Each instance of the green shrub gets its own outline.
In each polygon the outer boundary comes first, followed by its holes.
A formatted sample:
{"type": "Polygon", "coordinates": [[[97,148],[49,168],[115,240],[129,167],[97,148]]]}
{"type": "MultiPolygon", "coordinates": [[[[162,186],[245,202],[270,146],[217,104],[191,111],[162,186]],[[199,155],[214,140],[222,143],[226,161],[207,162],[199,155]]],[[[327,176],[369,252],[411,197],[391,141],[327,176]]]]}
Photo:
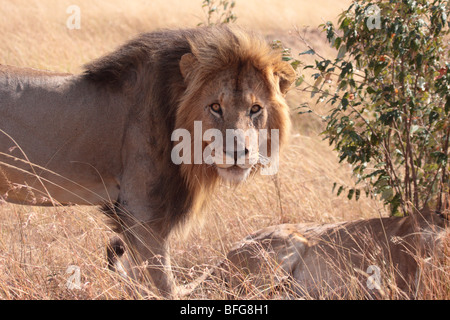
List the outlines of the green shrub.
{"type": "MultiPolygon", "coordinates": [[[[409,214],[427,205],[438,212],[442,210],[445,195],[449,192],[449,166],[450,106],[449,41],[449,2],[442,0],[428,1],[393,0],[389,1],[356,1],[340,15],[339,24],[336,28],[330,21],[322,25],[329,43],[338,50],[337,57],[332,60],[324,58],[312,50],[302,53],[317,55],[315,65],[305,66],[314,70],[314,84],[308,86],[300,76],[296,84],[311,91],[311,97],[318,96],[318,100],[327,102],[332,108],[326,118],[326,130],[322,133],[339,154],[340,160],[350,163],[357,180],[356,187],[338,186],[337,194],[346,191],[348,198],[359,198],[362,190],[368,195],[379,195],[390,208],[392,214],[409,214]],[[335,84],[331,90],[330,81],[335,84]]],[[[312,111],[310,103],[301,106],[308,112],[312,111]]],[[[294,59],[293,63],[298,64],[298,60],[294,59]]]]}

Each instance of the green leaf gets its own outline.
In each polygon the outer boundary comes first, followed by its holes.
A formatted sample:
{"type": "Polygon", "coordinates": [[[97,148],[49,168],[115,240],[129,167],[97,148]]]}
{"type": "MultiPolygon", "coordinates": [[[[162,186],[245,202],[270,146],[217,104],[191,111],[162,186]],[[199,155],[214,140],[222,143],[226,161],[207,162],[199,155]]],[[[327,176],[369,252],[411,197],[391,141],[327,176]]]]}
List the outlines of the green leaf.
{"type": "Polygon", "coordinates": [[[347,196],[350,201],[352,199],[355,192],[355,189],[350,189],[347,196]]]}
{"type": "Polygon", "coordinates": [[[342,187],[341,185],[338,190],[337,195],[338,196],[341,194],[344,189],[343,185],[342,187]]]}
{"type": "Polygon", "coordinates": [[[295,86],[297,87],[301,85],[304,81],[304,76],[301,76],[297,78],[295,82],[295,86]]]}
{"type": "Polygon", "coordinates": [[[393,199],[394,194],[393,190],[391,186],[387,186],[383,189],[382,193],[381,198],[386,201],[389,201],[393,199]]]}
{"type": "Polygon", "coordinates": [[[341,60],[345,55],[347,52],[347,48],[345,44],[343,45],[342,45],[339,49],[337,57],[337,60],[341,60]]]}
{"type": "Polygon", "coordinates": [[[436,163],[444,165],[446,165],[447,161],[447,155],[445,153],[438,151],[430,153],[432,154],[430,155],[435,159],[436,163]]]}
{"type": "Polygon", "coordinates": [[[342,42],[342,38],[341,37],[337,37],[335,40],[333,47],[336,47],[334,48],[339,49],[342,42]]]}
{"type": "Polygon", "coordinates": [[[433,110],[432,110],[429,115],[429,123],[432,124],[430,123],[434,122],[439,119],[439,113],[433,110]]]}
{"type": "Polygon", "coordinates": [[[339,28],[344,30],[349,26],[351,21],[350,18],[346,17],[347,18],[344,18],[339,28]]]}
{"type": "Polygon", "coordinates": [[[323,80],[323,77],[321,76],[319,76],[314,83],[313,87],[314,85],[315,89],[316,87],[317,89],[323,80]]]}
{"type": "Polygon", "coordinates": [[[302,63],[298,60],[293,60],[295,61],[291,62],[291,66],[292,66],[294,70],[297,70],[298,66],[302,63]]]}
{"type": "Polygon", "coordinates": [[[386,171],[382,169],[378,169],[380,170],[375,170],[375,171],[368,174],[363,177],[363,179],[366,179],[371,178],[375,176],[377,176],[381,174],[385,175],[386,173],[386,171]]]}
{"type": "Polygon", "coordinates": [[[309,49],[309,50],[299,53],[299,55],[307,55],[305,54],[313,55],[317,53],[312,49],[309,49]]]}
{"type": "Polygon", "coordinates": [[[346,98],[342,98],[341,103],[344,111],[345,109],[346,111],[346,109],[349,104],[349,100],[346,98]]]}

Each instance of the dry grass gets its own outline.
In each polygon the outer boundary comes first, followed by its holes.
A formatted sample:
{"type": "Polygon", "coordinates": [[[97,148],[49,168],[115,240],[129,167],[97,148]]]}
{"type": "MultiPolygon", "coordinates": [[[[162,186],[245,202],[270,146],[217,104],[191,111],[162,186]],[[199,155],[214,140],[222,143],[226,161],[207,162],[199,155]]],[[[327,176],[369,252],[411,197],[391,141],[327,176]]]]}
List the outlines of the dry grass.
{"type": "MultiPolygon", "coordinates": [[[[386,215],[379,201],[362,198],[359,202],[349,201],[344,197],[337,197],[331,193],[333,182],[353,184],[350,167],[338,163],[335,153],[317,134],[323,125],[316,119],[309,116],[299,117],[294,110],[306,96],[292,91],[288,99],[293,108],[295,131],[290,146],[286,151],[277,178],[257,176],[253,181],[237,188],[221,186],[205,212],[207,222],[202,226],[194,227],[187,237],[175,236],[172,242],[172,262],[179,281],[190,279],[201,270],[222,260],[231,245],[259,228],[280,223],[319,222],[332,222],[386,215]]],[[[0,202],[0,299],[110,299],[131,298],[124,289],[130,285],[106,269],[105,246],[111,233],[98,209],[87,207],[53,208],[23,207],[0,202]],[[65,271],[72,265],[79,267],[81,276],[81,290],[68,290],[66,286],[69,276],[65,271]]],[[[59,71],[79,72],[83,64],[111,50],[140,32],[153,30],[157,28],[194,26],[203,19],[200,0],[190,1],[161,0],[119,1],[76,1],[82,10],[81,30],[66,29],[66,8],[74,2],[70,0],[5,0],[0,7],[0,63],[59,71]]],[[[350,1],[321,0],[315,1],[238,1],[236,12],[239,24],[261,31],[270,39],[281,39],[296,51],[305,50],[304,45],[289,33],[294,25],[307,26],[313,31],[323,20],[332,20],[350,1]]],[[[448,280],[430,282],[428,298],[449,298],[448,280]]],[[[325,45],[319,33],[311,31],[308,36],[315,47],[329,53],[330,49],[325,45]]],[[[230,298],[219,287],[208,294],[208,298],[230,298]]],[[[241,299],[255,296],[241,296],[237,293],[231,293],[232,298],[241,299]]],[[[441,280],[443,272],[438,272],[437,277],[441,280]]]]}

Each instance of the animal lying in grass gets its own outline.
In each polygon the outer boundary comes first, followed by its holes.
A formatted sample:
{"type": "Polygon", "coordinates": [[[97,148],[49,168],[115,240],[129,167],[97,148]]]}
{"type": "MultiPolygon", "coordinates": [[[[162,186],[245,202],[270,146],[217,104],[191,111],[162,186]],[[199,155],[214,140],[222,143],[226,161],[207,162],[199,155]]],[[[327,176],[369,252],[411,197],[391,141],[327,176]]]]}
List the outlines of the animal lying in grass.
{"type": "Polygon", "coordinates": [[[234,246],[229,252],[226,260],[214,271],[210,280],[218,277],[233,289],[228,289],[240,296],[246,295],[255,296],[263,292],[266,298],[270,292],[283,296],[322,299],[401,298],[416,298],[420,293],[425,269],[429,266],[436,266],[448,254],[449,234],[445,226],[445,219],[425,209],[421,214],[401,218],[395,217],[376,218],[320,225],[316,224],[287,224],[268,227],[256,232],[234,246]]]}
{"type": "MultiPolygon", "coordinates": [[[[264,145],[270,151],[273,144],[284,146],[290,128],[289,109],[283,98],[295,77],[292,67],[282,60],[281,52],[274,50],[259,36],[229,26],[219,26],[184,30],[162,31],[143,34],[109,54],[86,65],[83,74],[60,74],[0,65],[0,196],[9,202],[31,205],[99,205],[112,218],[129,251],[129,259],[121,261],[123,242],[114,239],[108,254],[111,267],[122,271],[125,276],[140,280],[146,277],[165,297],[174,294],[176,287],[171,273],[167,239],[174,230],[194,222],[219,179],[238,184],[262,167],[259,146],[264,145]],[[268,131],[264,141],[249,142],[249,136],[237,134],[230,145],[223,140],[223,146],[204,134],[211,128],[225,137],[228,129],[254,134],[263,129],[268,131]],[[177,129],[201,140],[200,146],[172,138],[177,129]],[[216,142],[208,162],[203,159],[204,151],[216,142]],[[180,142],[185,146],[178,154],[173,150],[180,142]],[[194,132],[196,122],[202,124],[200,133],[194,132]],[[142,264],[145,268],[133,268],[142,264]]],[[[264,158],[276,159],[277,154],[266,154],[264,158]]]]}

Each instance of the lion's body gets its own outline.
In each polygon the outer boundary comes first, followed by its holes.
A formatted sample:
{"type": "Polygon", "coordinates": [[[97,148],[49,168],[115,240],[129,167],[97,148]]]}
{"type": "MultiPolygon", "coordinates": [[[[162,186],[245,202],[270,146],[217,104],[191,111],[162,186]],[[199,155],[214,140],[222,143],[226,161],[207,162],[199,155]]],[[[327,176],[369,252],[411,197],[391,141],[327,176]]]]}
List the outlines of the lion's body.
{"type": "Polygon", "coordinates": [[[0,133],[0,194],[9,201],[24,204],[51,205],[50,195],[56,203],[67,204],[82,204],[99,205],[110,199],[117,199],[119,189],[117,180],[122,169],[120,147],[116,142],[122,140],[125,123],[125,115],[121,110],[122,106],[115,96],[97,91],[94,85],[90,85],[77,76],[47,73],[32,70],[0,66],[0,129],[4,132],[0,133]]]}
{"type": "MultiPolygon", "coordinates": [[[[171,154],[174,144],[170,138],[175,129],[182,127],[192,132],[194,121],[202,121],[205,130],[209,128],[254,130],[273,129],[279,130],[280,144],[285,142],[289,129],[289,110],[284,101],[284,94],[293,80],[293,71],[287,63],[281,61],[281,54],[272,50],[261,38],[238,29],[219,27],[157,32],[144,34],[124,45],[114,52],[87,65],[82,75],[65,75],[7,67],[0,67],[0,181],[0,195],[9,201],[25,204],[49,205],[54,203],[104,205],[107,212],[117,223],[137,262],[146,262],[152,281],[161,292],[167,294],[173,290],[166,247],[167,238],[172,230],[197,212],[211,189],[221,176],[234,182],[244,180],[252,168],[248,166],[238,167],[235,154],[233,168],[202,164],[174,164],[171,154]],[[207,105],[222,104],[223,115],[214,114],[207,105]],[[256,105],[260,107],[254,114],[248,111],[256,105]]],[[[257,148],[249,151],[246,146],[245,153],[259,153],[257,148]]],[[[130,275],[135,272],[128,267],[130,275]]]]}
{"type": "MultiPolygon", "coordinates": [[[[288,224],[268,227],[256,232],[237,244],[228,254],[226,264],[221,266],[241,270],[257,287],[266,288],[270,286],[275,289],[279,283],[274,283],[277,274],[281,280],[286,276],[292,281],[288,283],[297,295],[319,299],[339,299],[346,298],[379,297],[397,294],[401,297],[414,297],[418,293],[420,278],[421,259],[429,258],[438,259],[444,254],[443,239],[449,234],[444,230],[445,221],[440,217],[424,210],[424,215],[414,220],[411,216],[400,218],[396,217],[376,218],[321,225],[315,224],[288,224]],[[371,279],[378,282],[376,287],[371,279]]],[[[245,288],[225,274],[221,275],[234,286],[245,288]]]]}

